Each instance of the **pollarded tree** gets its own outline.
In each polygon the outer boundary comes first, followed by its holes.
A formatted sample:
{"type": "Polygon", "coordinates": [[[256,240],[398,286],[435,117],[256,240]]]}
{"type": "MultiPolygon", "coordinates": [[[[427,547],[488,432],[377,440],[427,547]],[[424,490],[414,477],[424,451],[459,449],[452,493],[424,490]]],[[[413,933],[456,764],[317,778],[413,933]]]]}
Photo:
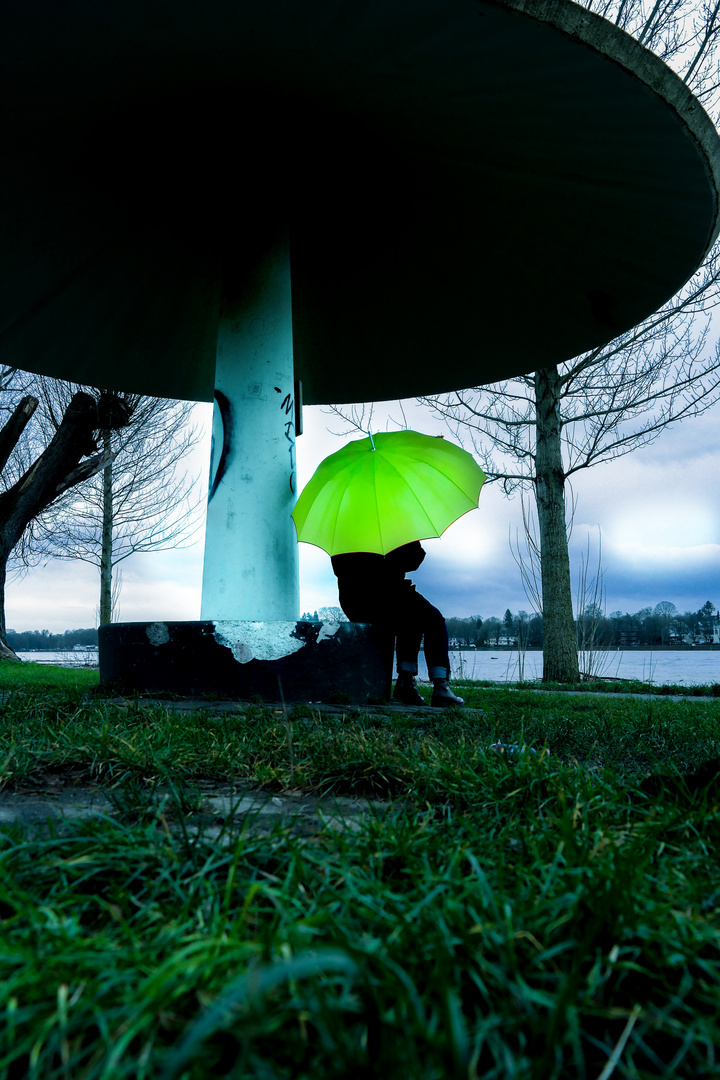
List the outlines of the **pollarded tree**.
{"type": "MultiPolygon", "coordinates": [[[[98,567],[100,578],[99,624],[111,623],[113,609],[119,590],[115,568],[132,554],[181,547],[193,538],[202,521],[205,498],[197,493],[196,480],[186,473],[186,456],[199,437],[192,423],[192,404],[168,399],[116,393],[117,398],[126,402],[131,412],[131,422],[124,430],[106,429],[99,433],[107,460],[106,466],[34,520],[28,544],[45,558],[80,559],[98,567]]],[[[37,378],[46,429],[52,432],[75,386],[55,379],[37,378]]]]}

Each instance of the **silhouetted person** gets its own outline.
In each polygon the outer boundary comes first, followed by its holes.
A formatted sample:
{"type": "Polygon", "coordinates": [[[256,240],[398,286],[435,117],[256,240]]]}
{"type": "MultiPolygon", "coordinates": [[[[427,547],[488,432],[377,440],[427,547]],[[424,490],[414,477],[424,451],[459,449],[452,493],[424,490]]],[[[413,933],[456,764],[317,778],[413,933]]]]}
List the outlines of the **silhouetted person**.
{"type": "Polygon", "coordinates": [[[408,705],[425,705],[415,686],[419,648],[424,637],[424,652],[433,689],[431,704],[435,706],[464,705],[463,701],[449,689],[450,665],[448,651],[448,632],[443,614],[419,593],[405,574],[418,568],[426,555],[420,543],[416,541],[397,548],[385,555],[360,552],[332,556],[333,570],[338,579],[340,606],[350,621],[371,623],[396,638],[396,647],[398,674],[393,699],[408,705]]]}

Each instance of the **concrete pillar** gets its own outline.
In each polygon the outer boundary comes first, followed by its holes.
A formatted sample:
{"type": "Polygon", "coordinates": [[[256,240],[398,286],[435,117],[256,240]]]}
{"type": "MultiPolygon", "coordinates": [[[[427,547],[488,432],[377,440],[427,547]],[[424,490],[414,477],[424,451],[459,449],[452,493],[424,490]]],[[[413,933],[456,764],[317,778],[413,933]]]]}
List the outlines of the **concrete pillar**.
{"type": "Polygon", "coordinates": [[[216,620],[296,620],[299,615],[299,585],[297,539],[291,513],[296,499],[294,386],[289,248],[285,243],[260,260],[252,280],[224,300],[218,336],[211,465],[200,618],[216,620]]]}

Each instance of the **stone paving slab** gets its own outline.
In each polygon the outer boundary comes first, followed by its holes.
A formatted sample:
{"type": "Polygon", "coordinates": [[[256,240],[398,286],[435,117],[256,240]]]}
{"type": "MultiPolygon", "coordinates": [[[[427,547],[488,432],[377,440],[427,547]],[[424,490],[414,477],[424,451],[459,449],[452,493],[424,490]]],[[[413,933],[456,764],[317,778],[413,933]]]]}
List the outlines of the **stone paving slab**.
{"type": "Polygon", "coordinates": [[[57,831],[67,831],[73,821],[104,817],[119,818],[143,813],[156,814],[174,832],[201,832],[213,839],[226,833],[228,840],[244,831],[254,835],[268,835],[280,823],[298,835],[314,835],[326,829],[358,829],[366,817],[402,813],[404,803],[348,796],[309,795],[299,791],[286,791],[275,794],[255,787],[248,781],[229,782],[205,780],[187,782],[178,788],[186,810],[180,810],[177,797],[167,785],[140,794],[124,787],[71,782],[56,774],[50,777],[22,783],[15,789],[0,789],[0,828],[15,824],[34,826],[45,832],[52,826],[57,831]]]}
{"type": "MultiPolygon", "coordinates": [[[[371,716],[416,715],[439,715],[445,710],[428,705],[417,706],[389,703],[377,705],[342,705],[319,702],[309,702],[306,707],[320,717],[340,718],[359,714],[371,716]]],[[[155,706],[186,715],[195,712],[204,712],[213,714],[244,713],[256,703],[237,699],[207,700],[200,698],[184,698],[142,697],[137,699],[137,704],[147,708],[155,706]]],[[[664,695],[648,693],[624,692],[609,693],[579,689],[561,692],[568,696],[591,696],[604,699],[633,698],[640,700],[713,702],[719,699],[706,695],[664,695]]],[[[96,702],[124,708],[135,708],[136,698],[96,698],[96,702]]],[[[481,717],[487,715],[484,709],[463,706],[460,710],[465,717],[481,717]]],[[[505,688],[508,692],[521,693],[529,692],[540,695],[557,692],[531,688],[511,688],[505,688]]],[[[278,713],[283,711],[279,704],[268,703],[262,706],[278,713]]],[[[296,702],[287,706],[288,715],[292,717],[293,711],[304,707],[296,702]]],[[[461,696],[463,688],[459,686],[458,690],[461,696]]]]}
{"type": "MultiPolygon", "coordinates": [[[[366,715],[438,715],[444,710],[429,705],[421,706],[411,706],[390,703],[377,705],[332,704],[320,702],[290,703],[285,711],[278,703],[254,703],[247,700],[228,699],[216,700],[208,700],[201,698],[185,698],[143,697],[138,699],[127,697],[116,697],[112,698],[96,698],[95,702],[123,708],[134,708],[136,704],[145,707],[160,707],[172,712],[187,714],[195,712],[207,712],[216,714],[243,713],[254,707],[266,708],[280,714],[287,710],[289,718],[299,708],[308,708],[314,715],[340,718],[344,716],[361,714],[366,715]]],[[[482,714],[482,710],[477,710],[462,708],[464,714],[482,714]]]]}

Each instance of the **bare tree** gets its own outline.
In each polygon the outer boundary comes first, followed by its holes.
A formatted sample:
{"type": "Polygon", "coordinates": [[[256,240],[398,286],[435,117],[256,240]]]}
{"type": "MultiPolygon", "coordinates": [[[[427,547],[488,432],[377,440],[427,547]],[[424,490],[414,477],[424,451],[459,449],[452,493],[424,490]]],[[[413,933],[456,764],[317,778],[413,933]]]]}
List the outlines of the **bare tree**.
{"type": "MultiPolygon", "coordinates": [[[[446,421],[460,441],[471,441],[489,481],[501,482],[507,494],[530,488],[536,504],[538,529],[533,533],[526,508],[522,508],[529,561],[524,560],[518,542],[511,550],[520,567],[527,596],[543,617],[543,680],[575,683],[580,680],[568,542],[573,500],[569,487],[574,472],[613,459],[654,441],[669,424],[701,414],[720,398],[720,347],[708,349],[711,311],[720,303],[720,245],[716,245],[697,274],[671,302],[642,324],[613,341],[567,362],[491,386],[418,399],[446,421]]],[[[618,25],[658,55],[682,77],[710,115],[717,117],[720,93],[717,51],[720,40],[720,0],[579,0],[584,6],[618,25]]],[[[374,406],[331,407],[353,429],[368,430],[374,406]]]]}
{"type": "Polygon", "coordinates": [[[37,423],[28,429],[39,405],[37,396],[21,392],[29,386],[22,373],[16,374],[5,368],[0,376],[1,409],[9,414],[0,432],[0,476],[4,489],[0,495],[0,657],[14,658],[14,652],[7,646],[4,606],[8,564],[13,553],[21,547],[31,522],[57,500],[103,468],[109,460],[107,452],[99,447],[97,436],[101,430],[116,430],[125,426],[130,418],[129,406],[114,395],[99,393],[95,396],[79,391],[70,397],[51,438],[38,442],[37,423]]]}
{"type": "MultiPolygon", "coordinates": [[[[620,456],[653,441],[669,424],[702,413],[720,397],[720,351],[708,352],[709,313],[720,301],[720,257],[717,245],[699,273],[674,300],[650,319],[612,343],[566,363],[487,388],[424,400],[459,432],[468,431],[490,480],[501,481],[508,493],[519,486],[533,489],[537,508],[544,635],[544,680],[574,682],[579,680],[567,536],[566,483],[576,471],[620,456]]],[[[711,115],[717,116],[720,91],[717,50],[720,39],[720,0],[585,0],[585,6],[625,29],[677,71],[711,115]]]]}
{"type": "MultiPolygon", "coordinates": [[[[707,349],[711,311],[720,301],[720,249],[717,245],[689,285],[650,319],[608,345],[578,356],[572,361],[488,387],[420,399],[446,420],[455,434],[472,442],[490,482],[501,481],[508,495],[519,487],[532,489],[539,523],[540,587],[544,633],[543,666],[545,680],[574,683],[580,676],[573,610],[568,541],[568,484],[573,473],[651,443],[670,424],[702,413],[720,397],[720,351],[707,349]]],[[[587,0],[584,5],[623,28],[676,69],[708,111],[717,114],[720,95],[717,50],[720,39],[720,0],[587,0]]],[[[358,428],[364,425],[356,412],[342,415],[358,428]]]]}
{"type": "MultiPolygon", "coordinates": [[[[700,414],[720,398],[720,350],[709,348],[710,313],[720,302],[720,246],[716,246],[697,275],[674,299],[644,323],[602,348],[598,348],[565,363],[495,385],[420,400],[446,420],[459,439],[471,441],[489,480],[502,483],[508,495],[519,488],[531,489],[536,503],[538,526],[539,582],[525,581],[526,587],[537,592],[543,615],[545,681],[575,682],[580,681],[568,545],[568,487],[574,472],[613,459],[652,442],[670,424],[700,414]]],[[[585,6],[620,26],[681,74],[710,115],[717,116],[720,94],[717,49],[720,38],[720,0],[585,0],[585,6]]],[[[354,427],[364,426],[364,415],[336,410],[354,427]]]]}
{"type": "MultiPolygon", "coordinates": [[[[121,584],[115,568],[132,554],[180,547],[191,541],[203,521],[204,499],[197,491],[196,479],[187,475],[185,464],[188,451],[198,442],[198,430],[192,423],[192,404],[169,399],[117,394],[131,411],[131,422],[125,429],[103,429],[99,435],[107,463],[105,467],[54,504],[32,523],[29,544],[36,556],[83,560],[98,567],[100,578],[99,624],[111,623],[121,584]]],[[[55,430],[74,386],[47,378],[37,379],[46,428],[55,430]]]]}
{"type": "Polygon", "coordinates": [[[651,319],[604,347],[596,349],[569,362],[490,386],[422,400],[460,436],[470,439],[490,480],[501,482],[508,494],[519,488],[530,488],[535,496],[539,529],[540,574],[544,633],[544,678],[550,681],[576,682],[579,678],[567,536],[567,483],[577,471],[621,456],[652,442],[670,424],[699,415],[720,399],[720,347],[708,348],[711,309],[720,301],[720,254],[717,247],[699,277],[651,319]]]}

